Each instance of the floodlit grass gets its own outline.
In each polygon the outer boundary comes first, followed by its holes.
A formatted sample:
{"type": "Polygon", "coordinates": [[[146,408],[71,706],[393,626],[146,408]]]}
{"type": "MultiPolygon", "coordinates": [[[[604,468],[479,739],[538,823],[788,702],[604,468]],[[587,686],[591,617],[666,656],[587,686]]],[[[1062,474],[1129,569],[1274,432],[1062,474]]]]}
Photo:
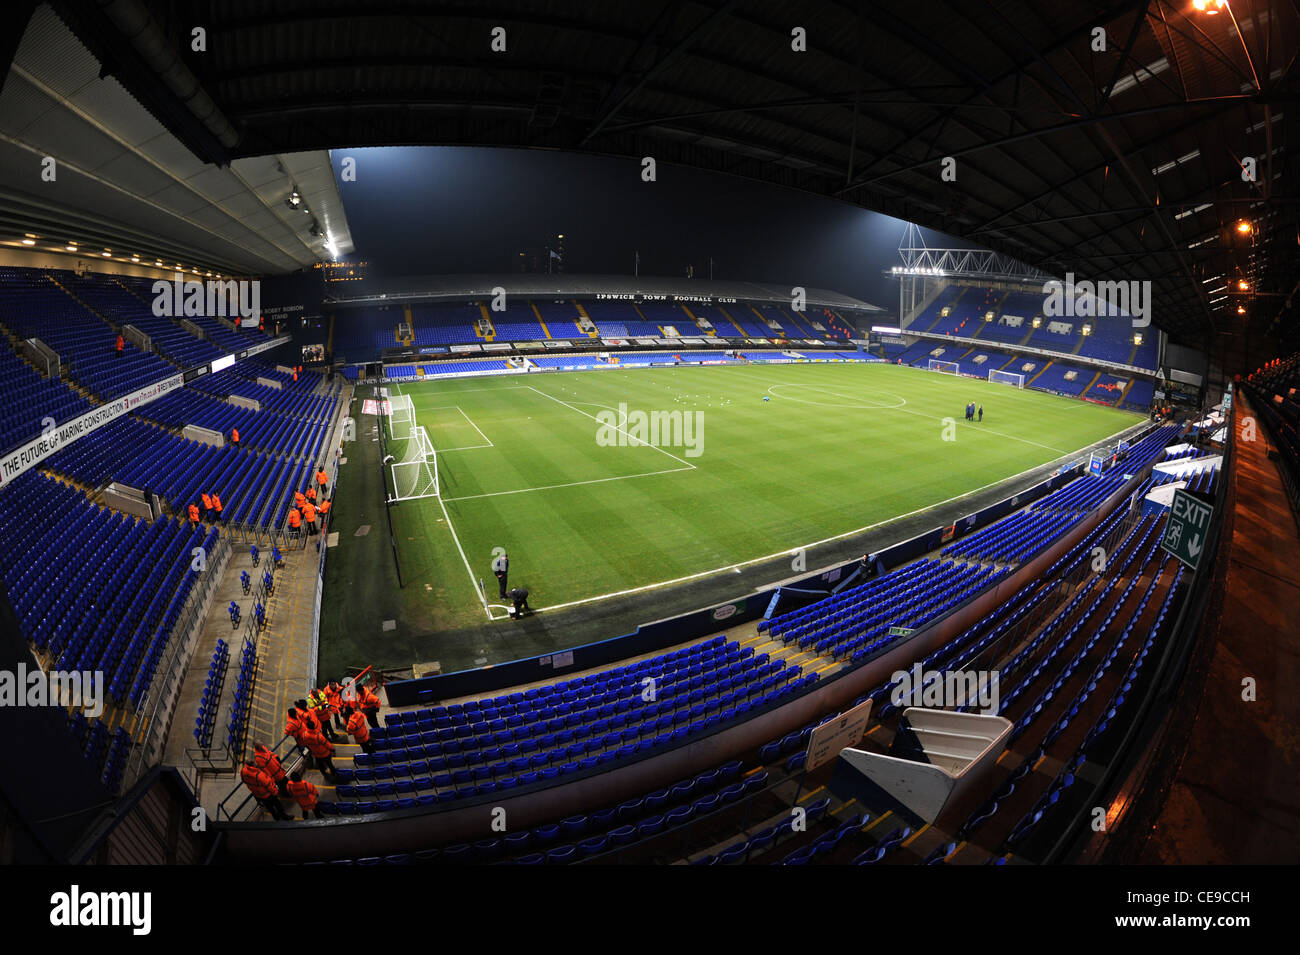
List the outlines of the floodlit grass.
{"type": "Polygon", "coordinates": [[[872,526],[985,487],[1117,433],[1138,420],[1131,413],[1027,390],[889,365],[819,363],[618,370],[413,382],[399,387],[413,399],[418,421],[437,448],[442,499],[411,500],[392,507],[392,519],[407,593],[426,606],[432,597],[434,627],[474,625],[487,619],[475,582],[486,582],[490,603],[500,603],[490,566],[496,546],[509,550],[510,584],[528,586],[533,607],[554,607],[707,573],[730,573],[733,566],[872,526]],[[698,413],[699,432],[676,433],[699,444],[652,447],[637,441],[638,412],[698,413]],[[602,435],[599,415],[621,409],[630,416],[602,435]],[[983,423],[965,422],[962,409],[969,400],[984,404],[983,423]]]}

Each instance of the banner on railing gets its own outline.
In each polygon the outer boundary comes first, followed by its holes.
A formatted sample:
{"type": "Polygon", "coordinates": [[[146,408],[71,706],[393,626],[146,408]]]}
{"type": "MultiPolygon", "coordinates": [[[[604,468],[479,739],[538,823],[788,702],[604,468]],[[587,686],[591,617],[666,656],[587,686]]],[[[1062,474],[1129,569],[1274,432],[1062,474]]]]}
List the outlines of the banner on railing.
{"type": "Polygon", "coordinates": [[[68,444],[136,409],[182,386],[184,376],[178,374],[106,403],[51,429],[0,459],[0,488],[40,463],[68,444]]]}

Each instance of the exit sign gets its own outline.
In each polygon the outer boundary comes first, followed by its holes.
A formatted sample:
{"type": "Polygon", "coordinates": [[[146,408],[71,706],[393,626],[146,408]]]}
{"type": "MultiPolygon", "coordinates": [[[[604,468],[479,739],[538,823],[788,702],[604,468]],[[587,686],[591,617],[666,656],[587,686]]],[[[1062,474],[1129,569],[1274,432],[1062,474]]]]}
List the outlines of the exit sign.
{"type": "Polygon", "coordinates": [[[1204,547],[1213,510],[1211,506],[1197,499],[1179,488],[1174,494],[1170,514],[1161,543],[1163,549],[1193,570],[1197,568],[1204,547]]]}

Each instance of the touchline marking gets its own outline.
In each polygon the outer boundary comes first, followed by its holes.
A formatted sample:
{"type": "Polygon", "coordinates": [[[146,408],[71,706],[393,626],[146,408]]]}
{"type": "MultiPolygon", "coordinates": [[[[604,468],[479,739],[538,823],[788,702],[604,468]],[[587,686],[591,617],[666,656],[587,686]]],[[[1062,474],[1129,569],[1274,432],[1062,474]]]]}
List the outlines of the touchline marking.
{"type": "Polygon", "coordinates": [[[455,530],[442,498],[438,497],[439,503],[452,536],[464,564],[465,568],[471,579],[471,585],[475,592],[479,594],[486,614],[492,620],[492,611],[487,607],[486,598],[479,586],[455,530]]]}
{"type": "MultiPolygon", "coordinates": [[[[647,442],[630,434],[626,430],[619,428],[613,429],[622,433],[631,440],[658,451],[691,469],[695,469],[695,465],[657,446],[647,442]]],[[[602,426],[606,426],[600,419],[566,402],[538,389],[528,386],[529,389],[540,395],[548,398],[595,421],[602,426]]]]}
{"type": "Polygon", "coordinates": [[[548,490],[624,480],[694,470],[694,466],[677,468],[627,475],[622,475],[596,479],[537,487],[479,494],[448,498],[442,499],[450,502],[454,502],[548,490]]]}
{"type": "Polygon", "coordinates": [[[901,515],[896,515],[879,522],[835,535],[809,544],[791,546],[767,555],[673,579],[559,604],[536,608],[536,612],[562,609],[658,589],[717,574],[729,569],[739,572],[739,568],[794,554],[795,550],[809,550],[818,546],[868,531],[960,500],[1000,484],[1011,482],[1025,475],[1096,447],[1107,444],[1112,439],[1142,426],[1143,422],[1122,429],[1079,451],[1066,454],[1060,458],[1027,469],[1015,475],[998,480],[956,496],[901,515]]]}

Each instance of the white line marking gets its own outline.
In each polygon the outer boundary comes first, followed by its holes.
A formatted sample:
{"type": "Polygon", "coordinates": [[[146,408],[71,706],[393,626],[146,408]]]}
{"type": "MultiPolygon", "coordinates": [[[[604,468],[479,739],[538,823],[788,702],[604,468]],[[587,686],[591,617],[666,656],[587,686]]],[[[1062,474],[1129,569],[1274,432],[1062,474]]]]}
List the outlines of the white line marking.
{"type": "MultiPolygon", "coordinates": [[[[658,451],[666,455],[691,469],[695,469],[695,465],[655,445],[649,443],[628,433],[625,429],[615,428],[614,430],[619,431],[631,440],[658,451]]],[[[603,425],[600,419],[580,409],[549,394],[529,386],[529,390],[559,403],[603,425]]]]}
{"type": "Polygon", "coordinates": [[[446,522],[471,581],[471,585],[475,592],[478,593],[486,614],[492,620],[492,612],[488,608],[485,596],[480,589],[464,551],[462,547],[444,503],[441,498],[438,498],[446,522]]]}
{"type": "Polygon", "coordinates": [[[485,435],[463,410],[460,406],[456,406],[457,409],[462,415],[483,439],[488,442],[488,446],[494,446],[490,439],[485,435]]]}
{"type": "Polygon", "coordinates": [[[502,496],[601,483],[681,472],[696,469],[690,466],[656,471],[610,477],[544,486],[448,498],[444,499],[449,502],[457,502],[498,496],[502,496]]]}

